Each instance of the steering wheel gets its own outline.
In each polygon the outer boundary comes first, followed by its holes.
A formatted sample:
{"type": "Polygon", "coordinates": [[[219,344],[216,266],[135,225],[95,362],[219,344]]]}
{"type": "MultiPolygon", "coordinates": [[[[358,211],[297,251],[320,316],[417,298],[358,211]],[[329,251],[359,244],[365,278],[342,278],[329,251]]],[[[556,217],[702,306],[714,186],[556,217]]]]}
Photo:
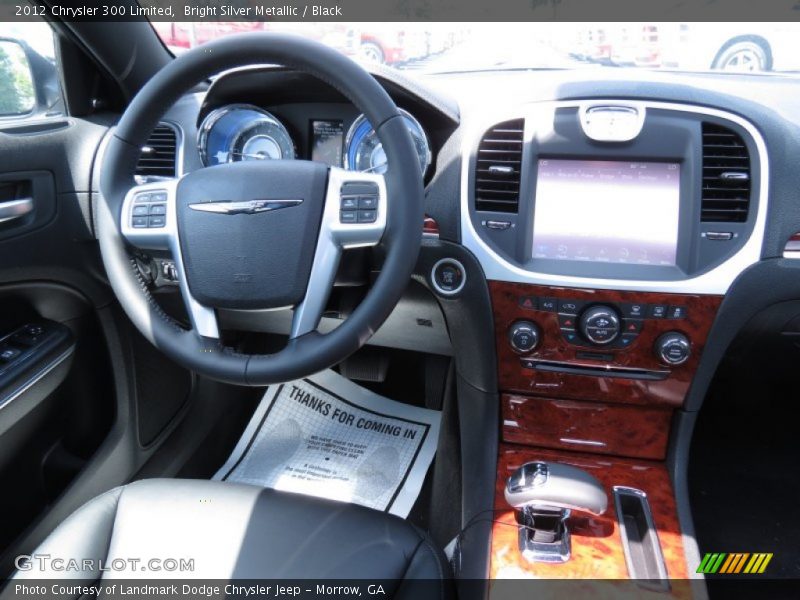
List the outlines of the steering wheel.
{"type": "Polygon", "coordinates": [[[243,385],[265,385],[304,377],[336,364],[363,346],[389,315],[408,284],[419,251],[423,219],[422,176],[411,137],[395,104],[373,77],[351,60],[321,44],[292,35],[249,33],[223,38],[186,52],[156,74],[131,101],[107,144],[101,174],[97,221],[100,248],[110,283],[120,303],[138,330],[161,351],[184,367],[214,379],[243,385]],[[304,160],[247,161],[224,164],[194,171],[179,179],[135,185],[134,172],[146,139],[166,110],[195,85],[222,71],[251,64],[278,64],[306,72],[330,84],[351,101],[373,125],[387,155],[388,169],[384,175],[355,172],[304,160]],[[333,284],[343,249],[381,245],[386,256],[379,276],[356,310],[334,330],[324,335],[316,331],[333,284]],[[272,355],[244,355],[222,344],[215,309],[262,310],[294,308],[290,339],[284,349],[272,355]],[[163,250],[172,254],[191,325],[189,331],[163,312],[150,294],[130,254],[130,247],[146,250],[163,250]]]}

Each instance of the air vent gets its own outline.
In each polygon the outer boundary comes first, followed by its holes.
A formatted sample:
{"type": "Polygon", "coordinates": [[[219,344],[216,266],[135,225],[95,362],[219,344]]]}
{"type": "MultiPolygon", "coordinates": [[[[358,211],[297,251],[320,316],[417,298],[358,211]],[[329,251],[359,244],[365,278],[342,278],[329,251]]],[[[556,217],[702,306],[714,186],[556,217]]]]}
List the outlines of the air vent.
{"type": "Polygon", "coordinates": [[[703,123],[702,129],[703,143],[702,221],[715,222],[743,222],[747,220],[751,191],[751,178],[750,159],[747,147],[740,135],[725,127],[709,123],[703,123]]]}
{"type": "Polygon", "coordinates": [[[174,128],[162,123],[153,130],[146,144],[142,149],[142,153],[137,166],[136,175],[143,179],[160,178],[176,178],[176,160],[177,136],[174,128]]]}
{"type": "Polygon", "coordinates": [[[491,211],[513,213],[518,212],[520,184],[520,170],[522,158],[524,126],[524,119],[516,119],[497,124],[486,132],[480,142],[478,149],[475,176],[475,209],[479,211],[491,211]]]}

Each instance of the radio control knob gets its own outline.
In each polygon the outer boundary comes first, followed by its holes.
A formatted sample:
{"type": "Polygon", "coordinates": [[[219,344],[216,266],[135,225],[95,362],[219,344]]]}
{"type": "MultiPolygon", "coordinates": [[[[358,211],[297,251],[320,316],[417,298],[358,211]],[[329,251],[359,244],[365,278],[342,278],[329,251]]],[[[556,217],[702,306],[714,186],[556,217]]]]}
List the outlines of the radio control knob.
{"type": "Polygon", "coordinates": [[[664,363],[671,366],[677,366],[686,362],[691,355],[691,346],[689,338],[684,334],[677,332],[669,332],[662,335],[657,339],[655,347],[657,357],[664,363]]]}
{"type": "Polygon", "coordinates": [[[534,350],[540,341],[540,329],[538,325],[530,321],[518,321],[513,323],[509,330],[508,335],[509,342],[513,350],[518,353],[528,353],[534,350]]]}
{"type": "Polygon", "coordinates": [[[579,323],[579,330],[585,339],[594,344],[599,345],[607,345],[614,341],[618,336],[620,332],[620,319],[615,309],[604,305],[600,305],[589,308],[582,313],[579,323]]]}

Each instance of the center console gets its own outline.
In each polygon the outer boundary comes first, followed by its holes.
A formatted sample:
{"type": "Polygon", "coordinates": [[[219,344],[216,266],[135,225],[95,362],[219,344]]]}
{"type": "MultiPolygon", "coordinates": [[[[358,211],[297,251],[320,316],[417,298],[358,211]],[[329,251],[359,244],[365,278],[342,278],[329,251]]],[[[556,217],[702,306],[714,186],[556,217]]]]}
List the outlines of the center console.
{"type": "Polygon", "coordinates": [[[665,577],[686,577],[674,497],[664,464],[673,412],[682,406],[698,366],[712,324],[727,289],[742,271],[760,259],[766,212],[767,158],[762,138],[750,123],[735,115],[703,107],[606,99],[533,104],[508,114],[488,118],[465,140],[462,179],[462,241],[477,257],[487,276],[493,309],[503,422],[496,510],[514,519],[502,492],[510,476],[525,463],[561,464],[602,471],[598,476],[609,497],[623,489],[622,500],[611,504],[603,517],[590,516],[572,525],[573,559],[545,566],[509,549],[513,536],[495,527],[492,575],[500,577],[510,569],[546,577],[621,577],[633,577],[630,552],[624,546],[624,506],[639,515],[650,512],[654,556],[665,556],[665,577]],[[581,563],[580,556],[594,557],[594,562],[581,563]],[[597,544],[606,546],[598,562],[597,544]]]}
{"type": "Polygon", "coordinates": [[[661,460],[666,452],[672,410],[681,406],[698,365],[706,339],[722,297],[566,288],[491,281],[489,287],[493,306],[503,418],[503,433],[505,441],[589,452],[661,460]]]}

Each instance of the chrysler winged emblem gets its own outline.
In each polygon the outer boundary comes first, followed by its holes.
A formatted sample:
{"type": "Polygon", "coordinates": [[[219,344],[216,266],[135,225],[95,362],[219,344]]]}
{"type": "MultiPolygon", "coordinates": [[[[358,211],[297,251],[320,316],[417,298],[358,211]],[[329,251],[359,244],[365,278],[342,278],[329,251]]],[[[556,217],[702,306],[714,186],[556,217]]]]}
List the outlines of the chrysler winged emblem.
{"type": "Polygon", "coordinates": [[[199,211],[230,215],[237,214],[254,214],[269,211],[277,210],[298,205],[302,203],[303,199],[282,199],[278,200],[264,199],[256,199],[245,201],[229,201],[207,202],[190,204],[189,208],[199,211]]]}

